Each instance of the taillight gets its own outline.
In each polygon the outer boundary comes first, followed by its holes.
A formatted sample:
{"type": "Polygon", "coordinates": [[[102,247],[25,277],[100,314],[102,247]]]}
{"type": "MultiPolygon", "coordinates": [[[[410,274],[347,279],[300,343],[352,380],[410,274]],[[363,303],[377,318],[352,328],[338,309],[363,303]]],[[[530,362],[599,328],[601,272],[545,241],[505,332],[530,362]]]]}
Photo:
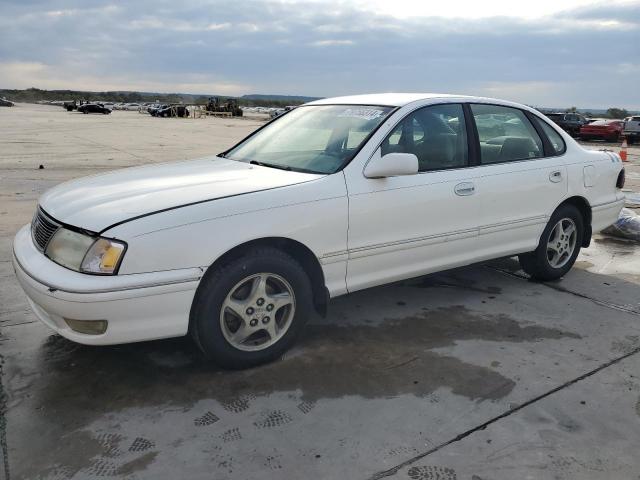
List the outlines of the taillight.
{"type": "Polygon", "coordinates": [[[617,176],[616,186],[619,190],[620,189],[624,188],[625,182],[625,169],[623,168],[619,173],[618,178],[617,176]]]}

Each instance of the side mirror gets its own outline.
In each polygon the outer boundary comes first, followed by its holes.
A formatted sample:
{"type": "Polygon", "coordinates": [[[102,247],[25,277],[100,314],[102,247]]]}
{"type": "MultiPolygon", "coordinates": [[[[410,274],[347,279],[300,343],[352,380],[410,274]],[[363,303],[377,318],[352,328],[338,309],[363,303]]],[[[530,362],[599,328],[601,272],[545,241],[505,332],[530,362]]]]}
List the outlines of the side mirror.
{"type": "Polygon", "coordinates": [[[417,174],[419,170],[419,164],[416,155],[408,153],[391,153],[381,156],[380,148],[378,149],[365,168],[363,173],[366,178],[380,178],[396,176],[411,175],[417,174]]]}

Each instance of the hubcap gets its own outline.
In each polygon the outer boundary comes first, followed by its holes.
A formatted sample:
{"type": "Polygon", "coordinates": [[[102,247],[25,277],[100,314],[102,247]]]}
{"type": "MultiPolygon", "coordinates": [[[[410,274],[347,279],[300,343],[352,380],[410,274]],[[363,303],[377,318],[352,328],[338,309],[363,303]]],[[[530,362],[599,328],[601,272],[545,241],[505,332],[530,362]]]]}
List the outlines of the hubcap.
{"type": "Polygon", "coordinates": [[[577,233],[577,229],[573,220],[568,218],[564,218],[557,223],[551,231],[547,245],[547,257],[549,264],[552,268],[561,268],[569,261],[573,254],[576,246],[577,233]]]}
{"type": "Polygon", "coordinates": [[[247,277],[236,284],[230,291],[223,303],[220,314],[220,324],[225,339],[235,348],[245,351],[258,351],[269,347],[282,338],[290,326],[295,312],[295,298],[293,290],[287,281],[278,275],[271,273],[259,273],[247,277]]]}

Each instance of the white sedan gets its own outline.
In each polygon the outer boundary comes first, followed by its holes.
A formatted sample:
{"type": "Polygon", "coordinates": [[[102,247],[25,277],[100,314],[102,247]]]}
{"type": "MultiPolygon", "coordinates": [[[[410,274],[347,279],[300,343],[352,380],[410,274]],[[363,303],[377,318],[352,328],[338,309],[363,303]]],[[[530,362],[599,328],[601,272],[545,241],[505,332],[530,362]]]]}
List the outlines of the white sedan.
{"type": "Polygon", "coordinates": [[[357,290],[493,258],[518,255],[523,269],[539,281],[561,278],[572,266],[581,248],[588,245],[592,234],[615,222],[623,204],[624,169],[617,154],[585,150],[539,112],[523,105],[493,99],[429,94],[380,94],[326,99],[303,105],[265,125],[230,149],[214,157],[176,163],[138,167],[72,181],[53,188],[42,196],[32,222],[16,234],[13,260],[16,273],[36,315],[52,329],[71,340],[86,344],[112,344],[190,335],[206,355],[225,367],[241,368],[272,360],[289,348],[314,310],[324,314],[329,299],[357,290]]]}

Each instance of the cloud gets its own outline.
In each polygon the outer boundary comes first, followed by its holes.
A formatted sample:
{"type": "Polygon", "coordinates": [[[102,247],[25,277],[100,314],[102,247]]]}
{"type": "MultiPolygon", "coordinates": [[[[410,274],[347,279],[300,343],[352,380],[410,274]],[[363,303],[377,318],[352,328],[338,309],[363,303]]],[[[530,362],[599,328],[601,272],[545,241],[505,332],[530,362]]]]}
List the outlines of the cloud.
{"type": "Polygon", "coordinates": [[[329,40],[319,40],[311,43],[310,45],[318,47],[341,46],[347,46],[355,44],[352,40],[347,40],[331,39],[329,40]]]}
{"type": "Polygon", "coordinates": [[[500,1],[483,1],[487,15],[459,16],[456,11],[472,11],[453,2],[429,11],[406,0],[394,0],[395,15],[380,7],[384,2],[375,1],[215,0],[145,0],[111,3],[100,0],[5,0],[0,23],[4,38],[0,45],[0,87],[81,88],[90,90],[113,89],[136,89],[220,94],[281,93],[327,96],[377,91],[433,91],[490,95],[537,105],[640,108],[636,85],[640,59],[636,48],[640,32],[640,2],[581,3],[541,1],[534,15],[523,11],[517,16],[497,16],[492,13],[519,11],[502,8],[500,1]],[[563,5],[573,6],[560,12],[563,5]]]}

